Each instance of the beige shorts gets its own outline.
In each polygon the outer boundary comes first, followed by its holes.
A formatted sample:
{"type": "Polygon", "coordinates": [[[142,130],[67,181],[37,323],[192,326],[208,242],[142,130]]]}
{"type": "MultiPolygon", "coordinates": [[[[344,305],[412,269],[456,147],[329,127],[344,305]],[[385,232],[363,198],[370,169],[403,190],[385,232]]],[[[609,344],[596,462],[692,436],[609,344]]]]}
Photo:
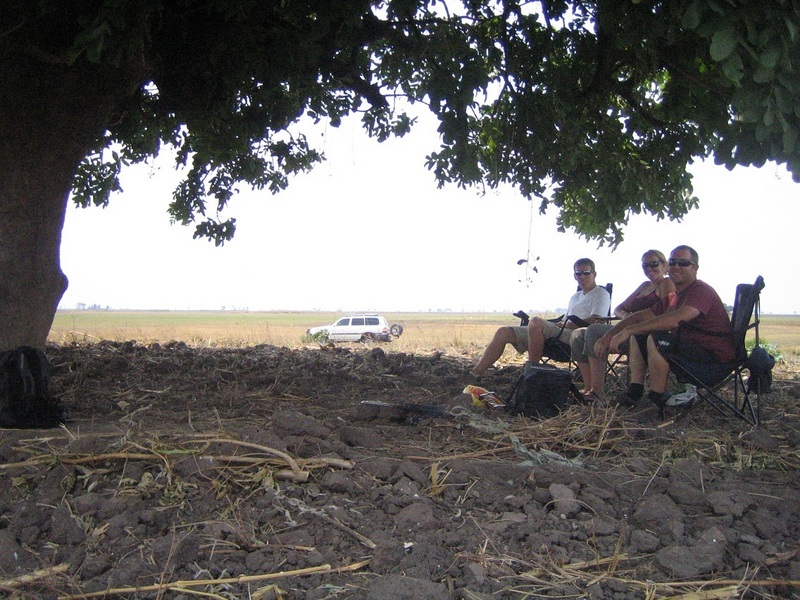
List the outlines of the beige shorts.
{"type": "MultiPolygon", "coordinates": [[[[528,351],[528,328],[525,326],[513,326],[512,329],[516,339],[514,346],[518,353],[522,354],[528,351]]],[[[543,329],[544,338],[545,340],[557,337],[562,333],[562,322],[554,323],[549,321],[545,321],[543,329]]],[[[562,336],[563,341],[569,343],[574,329],[565,329],[562,336]]]]}

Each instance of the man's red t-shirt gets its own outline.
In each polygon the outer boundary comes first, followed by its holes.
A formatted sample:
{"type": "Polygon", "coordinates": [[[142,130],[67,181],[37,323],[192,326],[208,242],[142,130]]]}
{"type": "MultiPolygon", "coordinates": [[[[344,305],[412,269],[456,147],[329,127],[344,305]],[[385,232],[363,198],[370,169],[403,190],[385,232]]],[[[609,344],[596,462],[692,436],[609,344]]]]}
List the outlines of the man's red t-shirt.
{"type": "MultiPolygon", "coordinates": [[[[685,305],[696,309],[701,313],[689,322],[692,326],[711,332],[733,334],[729,315],[717,293],[711,286],[699,280],[695,281],[679,293],[672,293],[668,295],[659,302],[651,306],[651,310],[657,315],[670,312],[685,305]]],[[[680,335],[701,347],[711,351],[718,360],[725,362],[734,360],[736,354],[732,335],[708,335],[687,327],[680,335]]]]}

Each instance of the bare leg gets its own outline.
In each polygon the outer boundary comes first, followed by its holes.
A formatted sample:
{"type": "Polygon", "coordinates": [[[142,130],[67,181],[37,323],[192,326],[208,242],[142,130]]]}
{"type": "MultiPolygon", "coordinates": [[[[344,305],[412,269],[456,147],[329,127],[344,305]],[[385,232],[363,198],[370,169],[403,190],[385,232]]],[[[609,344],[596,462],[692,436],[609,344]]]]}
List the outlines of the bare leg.
{"type": "Polygon", "coordinates": [[[583,392],[585,394],[595,391],[593,381],[594,383],[593,375],[590,366],[590,362],[581,362],[575,361],[581,374],[582,379],[584,383],[583,392]]]}
{"type": "Polygon", "coordinates": [[[652,336],[648,336],[647,345],[648,343],[648,366],[650,373],[650,388],[651,392],[661,393],[665,392],[670,369],[669,363],[659,352],[652,336]]]}
{"type": "Polygon", "coordinates": [[[643,385],[647,371],[647,367],[638,344],[635,337],[631,336],[630,341],[629,357],[630,383],[643,385]]]}
{"type": "Polygon", "coordinates": [[[598,397],[603,398],[604,396],[603,392],[606,373],[606,360],[597,358],[589,357],[590,376],[590,380],[592,383],[592,390],[598,397]]]}
{"type": "Polygon", "coordinates": [[[483,354],[480,360],[472,370],[472,373],[477,376],[481,375],[502,356],[507,344],[514,344],[516,341],[516,336],[510,327],[501,327],[495,333],[492,339],[485,349],[483,354]]]}
{"type": "Polygon", "coordinates": [[[545,321],[539,317],[535,317],[530,320],[528,327],[528,351],[529,361],[533,363],[537,363],[541,362],[542,357],[544,350],[544,346],[545,340],[543,332],[545,321]]]}

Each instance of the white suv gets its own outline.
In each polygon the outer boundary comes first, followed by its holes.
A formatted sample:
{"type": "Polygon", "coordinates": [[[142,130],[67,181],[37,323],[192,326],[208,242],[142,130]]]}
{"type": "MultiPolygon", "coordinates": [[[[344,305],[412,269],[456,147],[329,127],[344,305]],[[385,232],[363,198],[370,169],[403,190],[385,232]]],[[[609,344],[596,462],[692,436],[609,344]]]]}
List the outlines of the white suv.
{"type": "Polygon", "coordinates": [[[403,329],[402,325],[395,324],[390,327],[387,321],[383,316],[372,314],[363,314],[359,315],[352,315],[340,318],[334,324],[309,328],[306,332],[312,336],[325,332],[329,341],[369,341],[373,340],[390,341],[392,335],[399,337],[402,333],[403,329]]]}

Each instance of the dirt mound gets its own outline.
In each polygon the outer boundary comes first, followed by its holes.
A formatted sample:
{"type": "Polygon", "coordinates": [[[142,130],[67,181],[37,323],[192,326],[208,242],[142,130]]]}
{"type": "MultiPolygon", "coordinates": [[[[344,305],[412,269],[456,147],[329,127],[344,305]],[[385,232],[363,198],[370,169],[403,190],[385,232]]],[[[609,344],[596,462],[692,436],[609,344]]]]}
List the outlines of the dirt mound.
{"type": "MultiPolygon", "coordinates": [[[[800,380],[795,366],[780,366],[772,394],[765,396],[764,425],[756,431],[701,406],[677,424],[660,425],[654,410],[575,406],[557,418],[538,422],[477,408],[462,393],[467,364],[457,356],[392,353],[387,347],[198,349],[180,343],[145,347],[132,342],[49,347],[47,351],[54,368],[52,387],[72,412],[65,429],[0,432],[0,589],[27,598],[156,597],[409,599],[559,597],[625,600],[677,596],[701,589],[715,597],[800,597],[800,489],[797,483],[800,380]]],[[[502,394],[512,386],[517,369],[494,371],[483,384],[502,394]]]]}

